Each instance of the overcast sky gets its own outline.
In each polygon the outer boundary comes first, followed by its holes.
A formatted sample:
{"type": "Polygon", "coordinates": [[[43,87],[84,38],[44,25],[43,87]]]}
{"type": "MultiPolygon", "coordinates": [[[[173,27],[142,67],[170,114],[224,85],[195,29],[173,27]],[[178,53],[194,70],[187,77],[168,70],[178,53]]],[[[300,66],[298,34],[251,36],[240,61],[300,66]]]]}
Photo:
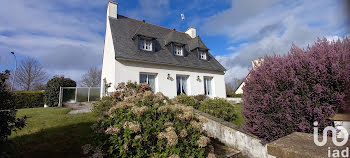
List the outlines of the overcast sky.
{"type": "MultiPolygon", "coordinates": [[[[115,0],[119,3],[117,12],[123,15],[153,23],[159,25],[184,31],[191,26],[197,27],[197,32],[206,44],[210,51],[227,69],[226,80],[245,77],[251,66],[251,60],[267,55],[287,53],[292,44],[305,48],[308,44],[312,44],[318,37],[325,37],[329,39],[344,38],[347,34],[347,22],[343,0],[293,0],[289,1],[283,0],[197,0],[190,1],[186,0],[115,0]],[[181,21],[181,13],[185,13],[185,21],[181,21]]],[[[101,68],[102,60],[105,28],[107,0],[0,0],[0,70],[13,69],[14,65],[14,59],[9,52],[14,51],[17,55],[19,61],[27,56],[37,58],[51,77],[55,75],[64,75],[78,81],[83,73],[90,67],[95,66],[101,68]]]]}

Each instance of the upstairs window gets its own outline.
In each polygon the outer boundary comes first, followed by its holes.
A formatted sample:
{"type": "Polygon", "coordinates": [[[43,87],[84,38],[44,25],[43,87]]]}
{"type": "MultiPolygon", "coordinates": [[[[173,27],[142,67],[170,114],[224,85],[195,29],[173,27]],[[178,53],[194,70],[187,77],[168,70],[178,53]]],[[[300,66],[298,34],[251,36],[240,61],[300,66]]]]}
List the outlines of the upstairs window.
{"type": "Polygon", "coordinates": [[[174,45],[174,54],[179,56],[183,56],[183,46],[174,45]]]}
{"type": "Polygon", "coordinates": [[[152,40],[142,39],[140,39],[139,44],[139,49],[148,51],[152,51],[152,40]]]}
{"type": "Polygon", "coordinates": [[[205,60],[207,59],[207,55],[206,52],[201,51],[200,54],[200,59],[205,60]]]}

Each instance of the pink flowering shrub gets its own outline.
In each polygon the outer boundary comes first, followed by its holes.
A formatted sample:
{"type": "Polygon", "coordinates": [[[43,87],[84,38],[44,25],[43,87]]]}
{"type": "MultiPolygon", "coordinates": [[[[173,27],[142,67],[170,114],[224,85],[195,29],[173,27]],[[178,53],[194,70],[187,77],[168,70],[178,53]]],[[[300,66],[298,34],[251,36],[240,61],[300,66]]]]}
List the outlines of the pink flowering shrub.
{"type": "Polygon", "coordinates": [[[333,115],[339,110],[344,108],[344,92],[349,89],[350,71],[350,41],[347,37],[345,40],[334,42],[329,42],[325,39],[319,40],[313,45],[304,50],[293,45],[287,56],[277,56],[265,57],[263,63],[258,67],[252,71],[245,81],[243,100],[244,104],[243,114],[245,118],[245,130],[261,138],[265,142],[272,141],[296,131],[309,133],[313,131],[313,122],[318,121],[320,130],[332,123],[327,119],[333,115]]]}
{"type": "Polygon", "coordinates": [[[126,84],[122,83],[118,86],[118,92],[111,97],[106,97],[94,104],[94,111],[104,116],[98,122],[91,126],[95,133],[95,141],[94,147],[87,145],[83,147],[83,152],[90,155],[110,157],[206,157],[214,152],[210,140],[202,129],[203,120],[196,118],[194,114],[193,107],[187,106],[180,104],[174,104],[166,97],[160,93],[155,94],[144,84],[139,85],[130,82],[126,84]]]}

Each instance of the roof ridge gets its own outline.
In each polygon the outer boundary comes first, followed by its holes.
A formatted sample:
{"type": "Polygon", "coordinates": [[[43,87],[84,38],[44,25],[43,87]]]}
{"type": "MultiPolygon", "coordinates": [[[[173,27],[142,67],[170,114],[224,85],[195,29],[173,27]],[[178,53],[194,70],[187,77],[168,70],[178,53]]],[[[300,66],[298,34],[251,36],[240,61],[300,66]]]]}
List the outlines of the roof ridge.
{"type": "Polygon", "coordinates": [[[140,20],[126,16],[119,14],[118,15],[134,20],[140,22],[145,23],[159,27],[164,28],[166,29],[175,31],[181,33],[188,35],[187,33],[179,31],[175,29],[168,28],[163,26],[158,25],[147,22],[146,21],[144,22],[141,20],[140,20]]]}

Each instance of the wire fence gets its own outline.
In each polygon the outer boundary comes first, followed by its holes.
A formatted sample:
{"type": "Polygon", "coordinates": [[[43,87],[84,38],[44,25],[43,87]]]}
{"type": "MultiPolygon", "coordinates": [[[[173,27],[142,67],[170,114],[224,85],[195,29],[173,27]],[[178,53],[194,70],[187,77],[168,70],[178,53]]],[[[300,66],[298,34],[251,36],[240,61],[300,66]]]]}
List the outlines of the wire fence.
{"type": "Polygon", "coordinates": [[[65,103],[69,103],[86,102],[90,102],[99,100],[100,96],[100,87],[60,87],[59,100],[59,107],[62,107],[62,104],[65,103]]]}

